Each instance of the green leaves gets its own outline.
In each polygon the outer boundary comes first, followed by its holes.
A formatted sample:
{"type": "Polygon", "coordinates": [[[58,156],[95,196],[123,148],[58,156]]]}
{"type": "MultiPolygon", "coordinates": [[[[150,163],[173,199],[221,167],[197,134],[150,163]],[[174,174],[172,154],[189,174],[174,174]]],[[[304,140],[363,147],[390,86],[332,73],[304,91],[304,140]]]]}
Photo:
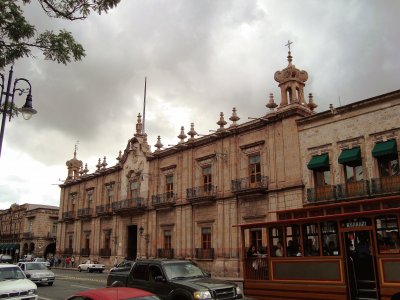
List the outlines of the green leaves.
{"type": "MultiPolygon", "coordinates": [[[[76,42],[70,31],[62,30],[57,34],[52,31],[48,30],[42,33],[37,32],[34,25],[30,24],[23,15],[23,11],[21,7],[31,4],[31,0],[0,0],[0,68],[17,60],[23,57],[33,57],[31,50],[34,48],[40,49],[46,59],[66,64],[72,61],[80,61],[85,55],[85,51],[81,44],[76,42]]],[[[93,11],[100,14],[116,7],[120,0],[38,0],[43,9],[49,17],[66,19],[71,21],[78,20],[84,20],[93,11]]]]}

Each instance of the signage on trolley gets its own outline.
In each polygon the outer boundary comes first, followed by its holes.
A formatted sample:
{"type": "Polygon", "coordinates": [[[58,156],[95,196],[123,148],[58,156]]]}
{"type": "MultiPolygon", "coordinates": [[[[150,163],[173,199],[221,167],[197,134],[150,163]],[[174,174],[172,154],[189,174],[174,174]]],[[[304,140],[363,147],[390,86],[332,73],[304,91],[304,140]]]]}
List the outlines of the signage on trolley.
{"type": "Polygon", "coordinates": [[[364,219],[354,219],[346,220],[341,223],[343,229],[344,228],[351,228],[362,227],[371,226],[371,221],[372,220],[363,218],[364,219]]]}

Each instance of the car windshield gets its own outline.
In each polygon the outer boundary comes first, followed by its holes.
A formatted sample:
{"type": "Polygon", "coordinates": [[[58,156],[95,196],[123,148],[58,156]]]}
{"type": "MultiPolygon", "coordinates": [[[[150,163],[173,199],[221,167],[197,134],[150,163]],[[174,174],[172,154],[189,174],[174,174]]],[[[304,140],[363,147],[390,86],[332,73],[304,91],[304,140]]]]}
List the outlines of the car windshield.
{"type": "Polygon", "coordinates": [[[186,263],[177,263],[165,264],[164,267],[167,275],[169,279],[173,280],[176,279],[182,279],[200,277],[204,277],[205,275],[203,271],[197,266],[192,263],[188,262],[186,263]]]}
{"type": "Polygon", "coordinates": [[[17,267],[8,267],[6,268],[0,268],[0,281],[11,280],[20,279],[24,279],[25,277],[22,271],[17,267]]]}
{"type": "Polygon", "coordinates": [[[33,263],[29,264],[26,264],[26,270],[47,270],[47,266],[46,268],[45,264],[41,263],[33,263]]]}

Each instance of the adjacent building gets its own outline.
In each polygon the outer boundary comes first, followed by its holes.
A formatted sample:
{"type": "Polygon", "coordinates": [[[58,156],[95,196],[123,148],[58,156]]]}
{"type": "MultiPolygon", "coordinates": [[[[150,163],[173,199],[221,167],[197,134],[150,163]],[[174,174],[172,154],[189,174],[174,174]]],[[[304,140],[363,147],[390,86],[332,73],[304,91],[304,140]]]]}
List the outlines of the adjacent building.
{"type": "Polygon", "coordinates": [[[33,204],[13,204],[10,208],[0,211],[0,253],[11,255],[15,261],[27,254],[38,257],[48,257],[54,255],[55,251],[59,207],[45,205],[33,204]]]}

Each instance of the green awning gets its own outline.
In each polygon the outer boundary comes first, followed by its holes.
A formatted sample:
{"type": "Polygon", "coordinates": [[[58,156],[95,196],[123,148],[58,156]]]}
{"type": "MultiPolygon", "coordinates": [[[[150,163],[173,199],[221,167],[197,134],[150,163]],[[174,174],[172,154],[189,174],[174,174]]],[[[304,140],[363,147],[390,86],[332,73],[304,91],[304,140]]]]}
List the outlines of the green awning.
{"type": "Polygon", "coordinates": [[[397,149],[396,140],[392,139],[394,140],[389,140],[385,142],[380,142],[376,143],[372,151],[372,155],[375,157],[380,157],[390,155],[396,155],[397,153],[397,149]]]}
{"type": "Polygon", "coordinates": [[[341,164],[346,164],[350,163],[359,162],[361,161],[361,152],[359,147],[354,147],[356,148],[348,149],[344,149],[341,153],[338,159],[338,162],[341,164]]]}
{"type": "Polygon", "coordinates": [[[20,248],[20,245],[18,244],[8,244],[8,249],[11,250],[15,250],[20,248]]]}
{"type": "Polygon", "coordinates": [[[308,169],[314,169],[329,168],[329,155],[327,154],[323,154],[321,155],[313,156],[307,165],[308,169]]]}

